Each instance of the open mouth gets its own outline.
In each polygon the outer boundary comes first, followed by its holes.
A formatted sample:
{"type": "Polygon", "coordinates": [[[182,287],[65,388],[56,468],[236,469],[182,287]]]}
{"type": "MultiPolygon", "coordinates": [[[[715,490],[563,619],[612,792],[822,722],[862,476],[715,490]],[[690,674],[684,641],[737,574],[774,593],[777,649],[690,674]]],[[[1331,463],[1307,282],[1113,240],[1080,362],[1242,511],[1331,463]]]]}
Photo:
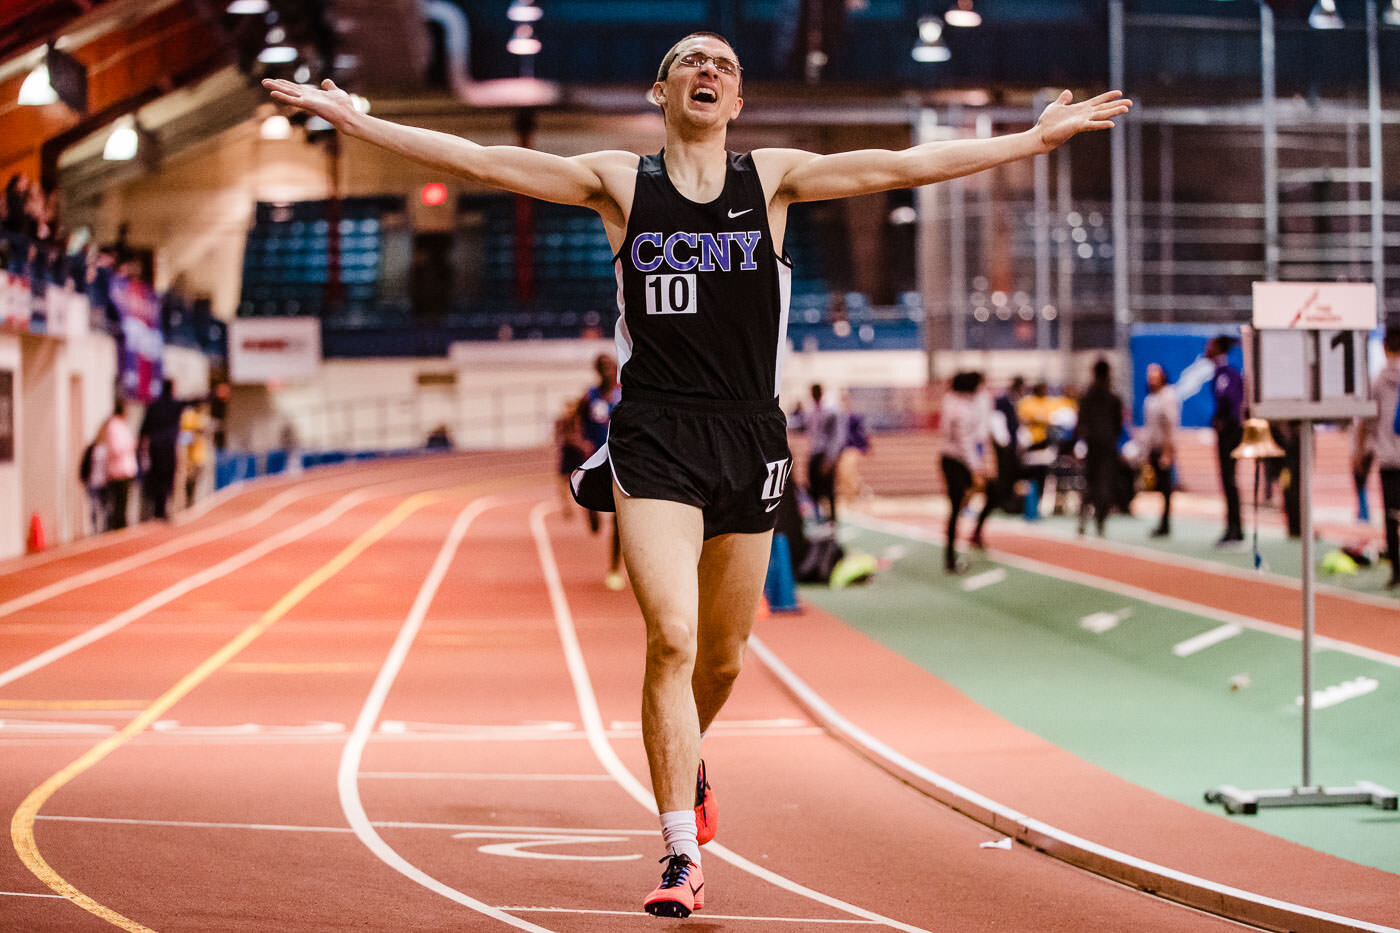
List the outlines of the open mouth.
{"type": "Polygon", "coordinates": [[[707,87],[699,87],[692,92],[691,99],[698,102],[711,103],[716,103],[718,100],[718,96],[714,89],[707,87]]]}

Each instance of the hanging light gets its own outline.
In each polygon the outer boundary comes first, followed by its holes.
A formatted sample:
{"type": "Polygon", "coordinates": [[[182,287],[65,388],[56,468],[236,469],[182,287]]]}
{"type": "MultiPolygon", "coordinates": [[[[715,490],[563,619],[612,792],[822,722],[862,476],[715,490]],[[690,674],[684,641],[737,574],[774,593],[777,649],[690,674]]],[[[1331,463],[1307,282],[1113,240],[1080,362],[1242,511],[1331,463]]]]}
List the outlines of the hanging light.
{"type": "Polygon", "coordinates": [[[287,64],[296,60],[299,55],[295,47],[284,45],[271,45],[264,48],[257,57],[258,61],[267,64],[287,64]]]}
{"type": "Polygon", "coordinates": [[[1381,19],[1385,24],[1393,26],[1400,26],[1400,0],[1391,0],[1390,4],[1381,15],[1381,19]]]}
{"type": "Polygon", "coordinates": [[[135,115],[127,115],[118,119],[104,146],[103,159],[109,161],[127,161],[133,159],[137,153],[139,144],[135,115]]]}
{"type": "Polygon", "coordinates": [[[911,57],[916,61],[926,63],[948,61],[951,57],[951,53],[942,39],[943,24],[935,16],[926,16],[918,19],[918,40],[911,51],[911,57]]]}
{"type": "Polygon", "coordinates": [[[58,102],[58,95],[51,83],[47,63],[42,61],[33,69],[25,79],[21,86],[18,97],[18,103],[22,106],[42,106],[58,102]]]}
{"type": "Polygon", "coordinates": [[[1335,0],[1317,0],[1308,17],[1308,23],[1312,28],[1321,30],[1326,29],[1340,29],[1345,26],[1337,12],[1335,0]]]}
{"type": "Polygon", "coordinates": [[[982,21],[981,16],[974,10],[972,0],[955,0],[954,5],[944,14],[944,18],[948,25],[957,27],[968,28],[979,26],[982,21]]]}
{"type": "Polygon", "coordinates": [[[232,0],[226,7],[226,13],[237,15],[261,15],[268,12],[269,6],[267,0],[232,0]]]}
{"type": "Polygon", "coordinates": [[[290,138],[292,130],[291,124],[288,118],[281,114],[274,114],[267,117],[260,126],[260,138],[267,140],[282,140],[290,138]]]}
{"type": "Polygon", "coordinates": [[[513,55],[527,56],[537,54],[541,49],[541,42],[534,36],[532,26],[522,23],[516,27],[511,37],[507,43],[507,51],[513,55]]]}
{"type": "Polygon", "coordinates": [[[507,18],[511,21],[517,23],[533,23],[542,18],[543,10],[535,4],[534,0],[512,0],[507,12],[507,18]]]}

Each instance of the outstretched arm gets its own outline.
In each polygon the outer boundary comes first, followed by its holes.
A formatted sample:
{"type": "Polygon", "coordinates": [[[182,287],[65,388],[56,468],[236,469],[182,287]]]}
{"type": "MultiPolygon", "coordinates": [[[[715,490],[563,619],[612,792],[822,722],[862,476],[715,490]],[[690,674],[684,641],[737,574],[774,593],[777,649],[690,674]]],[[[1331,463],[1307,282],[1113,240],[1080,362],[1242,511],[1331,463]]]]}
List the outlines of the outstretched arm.
{"type": "Polygon", "coordinates": [[[929,142],[900,151],[860,150],[821,156],[796,150],[765,150],[762,158],[772,165],[779,180],[774,191],[779,199],[792,202],[839,198],[898,188],[915,187],[971,174],[1025,157],[1047,153],[1081,132],[1113,128],[1114,118],[1128,112],[1132,103],[1115,90],[1075,104],[1067,89],[1043,111],[1035,126],[1028,131],[991,138],[929,142]]]}
{"type": "Polygon", "coordinates": [[[325,119],[339,131],[431,167],[459,175],[483,185],[549,201],[599,209],[607,196],[599,164],[623,155],[634,162],[636,157],[620,153],[598,153],[574,157],[565,157],[516,146],[483,146],[450,134],[395,123],[357,112],[348,94],[326,78],[319,87],[270,78],[262,82],[273,98],[325,119]]]}

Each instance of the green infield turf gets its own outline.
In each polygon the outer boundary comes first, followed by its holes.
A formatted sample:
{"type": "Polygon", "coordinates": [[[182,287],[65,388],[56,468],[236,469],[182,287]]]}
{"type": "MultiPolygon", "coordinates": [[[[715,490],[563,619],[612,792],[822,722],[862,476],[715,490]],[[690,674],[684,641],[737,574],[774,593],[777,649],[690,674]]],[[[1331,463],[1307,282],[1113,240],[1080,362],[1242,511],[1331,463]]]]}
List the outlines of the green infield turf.
{"type": "MultiPolygon", "coordinates": [[[[1055,567],[1032,573],[1024,561],[1008,567],[976,554],[966,576],[945,576],[937,532],[894,532],[847,523],[841,537],[848,547],[880,555],[895,549],[904,552],[869,584],[838,591],[805,585],[802,596],[917,663],[1000,716],[1115,774],[1189,805],[1223,815],[1221,806],[1204,803],[1203,792],[1224,783],[1244,789],[1287,788],[1301,781],[1301,641],[1249,628],[1181,657],[1173,648],[1224,624],[1203,607],[1199,615],[1057,578],[1055,567]]],[[[1400,670],[1383,661],[1337,650],[1319,650],[1314,657],[1314,692],[1346,684],[1351,697],[1313,713],[1313,782],[1340,786],[1362,779],[1400,790],[1400,670]]],[[[1271,809],[1236,818],[1267,832],[1364,864],[1400,874],[1400,813],[1350,806],[1271,809]]]]}

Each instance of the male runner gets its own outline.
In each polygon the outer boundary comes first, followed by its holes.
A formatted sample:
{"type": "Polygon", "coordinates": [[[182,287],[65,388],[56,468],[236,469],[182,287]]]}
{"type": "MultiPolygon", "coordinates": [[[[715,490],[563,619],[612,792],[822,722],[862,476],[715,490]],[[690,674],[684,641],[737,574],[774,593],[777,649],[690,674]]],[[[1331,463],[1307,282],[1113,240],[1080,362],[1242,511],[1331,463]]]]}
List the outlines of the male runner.
{"type": "Polygon", "coordinates": [[[1131,106],[1116,90],[1076,104],[1068,90],[1048,106],[1032,130],[1000,137],[929,143],[901,151],[868,150],[822,155],[791,149],[766,149],[740,155],[725,149],[727,126],[743,109],[741,67],[728,40],[709,32],[681,38],[665,55],[649,95],[664,116],[665,148],[653,156],[606,150],[570,157],[508,146],[485,147],[451,135],[392,123],[360,113],[330,80],[319,88],[278,80],[263,82],[277,100],[317,114],[342,132],[477,183],[554,202],[589,207],[602,217],[621,286],[621,315],[616,328],[623,397],[614,412],[608,445],[593,458],[593,471],[576,475],[575,494],[586,507],[606,506],[594,497],[599,485],[615,499],[624,559],[646,626],[647,646],[642,703],[643,737],[667,852],[661,884],[643,903],[653,915],[684,917],[703,905],[704,893],[695,814],[701,739],[731,691],[760,599],[777,505],[792,468],[779,404],[790,273],[783,247],[788,205],[934,183],[1049,151],[1081,131],[1106,129],[1131,106]]]}

